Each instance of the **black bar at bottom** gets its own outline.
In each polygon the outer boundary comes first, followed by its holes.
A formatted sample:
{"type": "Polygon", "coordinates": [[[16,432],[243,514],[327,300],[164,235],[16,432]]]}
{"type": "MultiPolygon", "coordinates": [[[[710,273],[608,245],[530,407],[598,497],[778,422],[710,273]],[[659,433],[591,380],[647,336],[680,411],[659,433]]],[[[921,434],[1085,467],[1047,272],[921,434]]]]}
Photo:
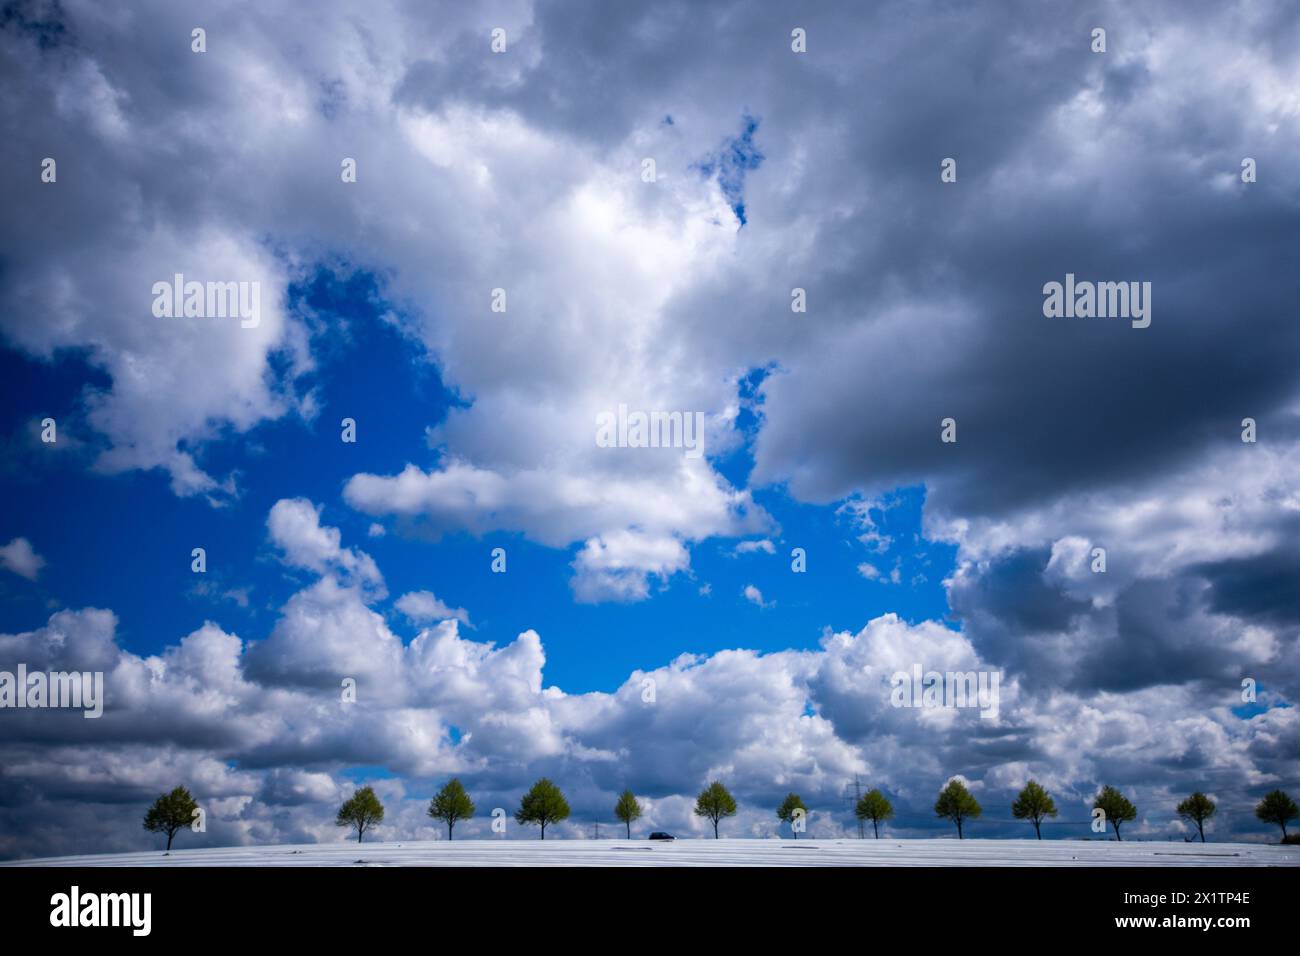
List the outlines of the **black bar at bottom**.
{"type": "Polygon", "coordinates": [[[378,943],[397,933],[421,935],[457,928],[496,944],[511,939],[562,939],[573,933],[592,941],[686,931],[695,945],[703,935],[734,939],[777,927],[834,928],[864,940],[893,924],[902,932],[979,943],[984,932],[1051,934],[1043,939],[1086,940],[1101,937],[1185,938],[1194,935],[1219,943],[1277,937],[1294,923],[1296,870],[1223,868],[842,868],[720,869],[709,868],[601,869],[550,869],[357,868],[0,868],[0,925],[7,943],[31,937],[106,941],[220,944],[227,942],[378,943]],[[116,909],[120,926],[53,926],[51,916],[70,923],[73,886],[83,914],[88,906],[111,921],[116,909]],[[148,935],[142,935],[143,897],[123,898],[115,894],[149,894],[148,935]],[[102,894],[116,895],[101,908],[102,894]],[[58,913],[60,893],[68,904],[58,913]]]}

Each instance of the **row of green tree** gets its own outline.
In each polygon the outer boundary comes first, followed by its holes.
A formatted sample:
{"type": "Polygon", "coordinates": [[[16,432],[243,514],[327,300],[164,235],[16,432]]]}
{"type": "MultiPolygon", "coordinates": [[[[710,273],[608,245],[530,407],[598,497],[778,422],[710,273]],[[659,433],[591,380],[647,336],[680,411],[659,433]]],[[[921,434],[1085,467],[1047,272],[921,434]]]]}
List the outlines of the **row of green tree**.
{"type": "MultiPolygon", "coordinates": [[[[1011,807],[1013,816],[1019,820],[1029,820],[1034,826],[1037,838],[1041,840],[1041,825],[1046,819],[1058,817],[1058,810],[1050,793],[1038,782],[1031,779],[1018,795],[1011,807]]],[[[954,821],[961,839],[964,821],[979,818],[982,812],[980,804],[960,780],[953,779],[942,790],[934,808],[937,816],[954,821]]],[[[1093,817],[1113,826],[1117,841],[1122,841],[1121,825],[1137,818],[1137,807],[1116,787],[1105,785],[1093,800],[1093,809],[1102,813],[1093,817]]],[[[1284,842],[1287,838],[1286,823],[1300,815],[1300,810],[1292,799],[1280,789],[1266,794],[1255,809],[1255,815],[1261,821],[1280,825],[1284,842]]],[[[1204,826],[1217,812],[1217,804],[1202,792],[1196,791],[1176,805],[1176,813],[1195,825],[1201,840],[1205,842],[1204,826]]]]}
{"type": "MultiPolygon", "coordinates": [[[[960,780],[953,779],[941,791],[934,807],[937,816],[951,820],[956,826],[959,838],[963,838],[963,823],[981,816],[982,808],[974,796],[960,780]]],[[[1032,778],[1017,796],[1011,807],[1015,819],[1030,821],[1034,826],[1037,838],[1041,840],[1041,825],[1046,819],[1058,817],[1058,810],[1050,793],[1032,778]]],[[[1122,841],[1121,825],[1137,818],[1137,807],[1116,787],[1105,785],[1093,800],[1095,818],[1112,825],[1117,841],[1122,841]]],[[[1300,810],[1292,799],[1280,789],[1267,793],[1254,810],[1258,820],[1281,826],[1283,840],[1287,840],[1286,823],[1300,815],[1300,810]]],[[[1217,804],[1202,792],[1196,791],[1176,805],[1176,814],[1195,825],[1201,841],[1205,842],[1205,824],[1217,813],[1217,804]]],[[[863,797],[859,803],[858,817],[876,822],[892,814],[892,808],[878,790],[863,797]]]]}
{"type": "MultiPolygon", "coordinates": [[[[539,826],[542,840],[547,826],[568,819],[571,809],[560,788],[547,778],[541,778],[524,795],[514,816],[518,824],[539,826]]],[[[178,831],[193,824],[200,808],[188,790],[182,785],[156,799],[143,820],[146,831],[166,834],[168,851],[178,831]]],[[[335,824],[355,829],[358,841],[384,818],[384,807],[371,786],[358,788],[340,807],[335,824]]],[[[445,824],[450,841],[456,824],[472,818],[477,808],[458,778],[453,778],[431,799],[427,815],[445,824]]],[[[964,824],[981,816],[982,807],[961,780],[953,779],[942,789],[933,808],[937,816],[955,823],[959,839],[964,838],[964,824]]],[[[1011,805],[1014,818],[1031,821],[1040,840],[1042,822],[1059,814],[1051,794],[1035,780],[1030,780],[1011,805]]],[[[738,813],[737,801],[720,781],[713,781],[698,794],[693,813],[710,821],[717,839],[721,821],[738,813]]],[[[1121,825],[1136,818],[1138,808],[1115,787],[1105,785],[1094,800],[1093,809],[1102,811],[1119,841],[1121,825]]],[[[1287,823],[1300,815],[1296,802],[1279,789],[1266,794],[1254,810],[1258,820],[1281,826],[1283,841],[1287,841],[1287,823]]],[[[877,840],[880,824],[894,818],[894,806],[879,789],[871,789],[858,800],[854,813],[859,820],[871,822],[877,840]]],[[[1177,813],[1194,824],[1204,843],[1204,825],[1217,813],[1216,803],[1198,790],[1177,805],[1177,813]]],[[[643,815],[643,807],[629,788],[619,796],[613,812],[631,838],[631,825],[643,815]]],[[[791,824],[796,838],[801,828],[795,822],[805,820],[809,811],[799,795],[790,792],[776,809],[778,820],[791,824]]]]}
{"type": "MultiPolygon", "coordinates": [[[[514,818],[522,825],[539,825],[544,840],[546,826],[568,818],[571,809],[559,788],[550,780],[542,777],[524,796],[514,818]]],[[[942,789],[933,808],[937,816],[955,823],[959,839],[964,838],[964,823],[982,816],[982,806],[961,780],[953,779],[942,789]]],[[[456,823],[473,817],[476,807],[458,779],[452,779],[433,797],[428,810],[429,816],[446,824],[450,840],[456,823]]],[[[1030,780],[1010,807],[1015,819],[1031,821],[1041,841],[1041,823],[1060,814],[1050,793],[1035,780],[1030,780]]],[[[367,828],[383,820],[383,808],[370,786],[360,789],[340,808],[337,825],[356,827],[359,841],[367,828]]],[[[710,821],[717,839],[721,821],[738,813],[738,803],[722,782],[713,781],[697,796],[694,814],[710,821]]],[[[1099,818],[1112,826],[1117,840],[1122,840],[1121,825],[1137,818],[1137,807],[1115,787],[1104,785],[1092,804],[1105,815],[1099,818]]],[[[1280,789],[1266,794],[1254,811],[1259,820],[1279,825],[1286,840],[1286,823],[1300,815],[1300,807],[1280,789]]],[[[877,788],[861,796],[855,807],[856,818],[872,823],[875,837],[879,839],[879,825],[895,817],[891,801],[877,788]]],[[[1192,822],[1205,843],[1204,825],[1218,812],[1216,803],[1199,790],[1177,804],[1177,815],[1192,822]]],[[[807,819],[808,809],[799,794],[789,793],[775,811],[779,821],[791,824],[795,839],[802,828],[795,823],[807,819]]],[[[617,819],[624,823],[630,839],[632,823],[643,815],[643,808],[634,793],[628,788],[620,796],[613,810],[617,819]]]]}

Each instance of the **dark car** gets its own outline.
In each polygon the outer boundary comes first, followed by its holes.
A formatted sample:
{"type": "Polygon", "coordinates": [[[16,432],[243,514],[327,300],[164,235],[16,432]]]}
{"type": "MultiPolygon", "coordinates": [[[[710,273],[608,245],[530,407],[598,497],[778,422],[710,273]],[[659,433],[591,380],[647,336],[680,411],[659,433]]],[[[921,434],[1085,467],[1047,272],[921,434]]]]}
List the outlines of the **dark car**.
{"type": "Polygon", "coordinates": [[[654,832],[649,835],[648,839],[652,840],[671,841],[675,840],[675,837],[671,834],[664,832],[654,832]]]}

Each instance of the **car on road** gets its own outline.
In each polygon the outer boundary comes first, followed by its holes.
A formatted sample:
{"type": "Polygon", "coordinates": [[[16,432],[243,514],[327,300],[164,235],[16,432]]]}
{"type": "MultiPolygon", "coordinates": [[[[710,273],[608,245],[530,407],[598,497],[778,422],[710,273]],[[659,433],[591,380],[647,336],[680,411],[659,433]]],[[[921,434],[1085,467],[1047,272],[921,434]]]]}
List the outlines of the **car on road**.
{"type": "Polygon", "coordinates": [[[649,835],[648,839],[652,840],[669,841],[675,840],[675,837],[671,834],[664,832],[654,832],[649,835]]]}

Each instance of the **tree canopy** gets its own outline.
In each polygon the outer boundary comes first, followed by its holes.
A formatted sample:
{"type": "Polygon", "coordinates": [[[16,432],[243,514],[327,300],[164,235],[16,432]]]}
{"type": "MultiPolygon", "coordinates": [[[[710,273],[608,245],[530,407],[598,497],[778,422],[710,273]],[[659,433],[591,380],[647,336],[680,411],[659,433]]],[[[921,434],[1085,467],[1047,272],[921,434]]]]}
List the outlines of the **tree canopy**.
{"type": "Polygon", "coordinates": [[[1107,785],[1101,791],[1094,800],[1094,809],[1100,808],[1104,813],[1106,818],[1113,826],[1117,840],[1122,841],[1120,833],[1120,827],[1123,822],[1134,820],[1137,815],[1136,807],[1115,787],[1107,785]]]}
{"type": "Polygon", "coordinates": [[[954,777],[940,793],[934,807],[937,816],[951,820],[955,823],[958,831],[959,839],[963,839],[963,825],[966,820],[978,818],[982,812],[981,806],[962,781],[954,777]]]}
{"type": "Polygon", "coordinates": [[[1031,779],[1018,795],[1012,806],[1013,816],[1017,819],[1029,819],[1035,827],[1037,838],[1041,840],[1041,824],[1044,818],[1058,816],[1058,811],[1050,794],[1036,781],[1031,779]]]}
{"type": "Polygon", "coordinates": [[[716,840],[719,836],[718,831],[719,822],[724,818],[734,816],[738,810],[735,799],[721,782],[713,781],[699,794],[693,811],[695,815],[709,819],[713,825],[716,840]]]}
{"type": "Polygon", "coordinates": [[[1287,838],[1287,822],[1300,816],[1300,810],[1293,799],[1280,789],[1275,789],[1267,794],[1256,807],[1255,812],[1257,818],[1263,822],[1278,824],[1282,831],[1284,842],[1287,838]]]}
{"type": "Polygon", "coordinates": [[[1216,814],[1217,806],[1214,801],[1198,790],[1178,804],[1176,810],[1179,816],[1194,823],[1203,843],[1205,842],[1204,823],[1216,814]]]}
{"type": "Polygon", "coordinates": [[[515,815],[517,822],[526,825],[533,824],[541,826],[541,839],[545,839],[545,830],[548,825],[562,821],[570,816],[570,808],[560,789],[547,778],[540,778],[523,797],[519,808],[515,815]]]}
{"type": "Polygon", "coordinates": [[[636,797],[630,789],[625,789],[620,796],[615,808],[616,818],[625,823],[628,838],[630,839],[630,824],[642,816],[643,810],[636,797]]]}
{"type": "Polygon", "coordinates": [[[165,833],[167,837],[166,849],[169,851],[175,835],[181,828],[192,824],[198,804],[185,786],[178,786],[170,792],[159,796],[144,816],[143,826],[148,832],[165,833]]]}
{"type": "Polygon", "coordinates": [[[336,825],[342,827],[352,827],[356,829],[358,842],[362,841],[365,831],[372,828],[384,820],[384,808],[372,787],[366,786],[354,791],[354,795],[343,803],[336,818],[336,825]]]}
{"type": "Polygon", "coordinates": [[[452,840],[454,825],[458,822],[472,818],[475,812],[475,806],[458,778],[452,778],[432,799],[427,813],[431,818],[447,823],[448,839],[452,840]]]}
{"type": "Polygon", "coordinates": [[[784,799],[777,809],[776,814],[780,821],[790,823],[795,840],[803,826],[799,821],[806,821],[808,810],[798,794],[791,792],[784,799]]]}
{"type": "Polygon", "coordinates": [[[855,807],[855,815],[860,820],[871,820],[875,837],[879,838],[878,824],[894,817],[894,809],[891,803],[879,789],[872,789],[859,799],[855,807]]]}

